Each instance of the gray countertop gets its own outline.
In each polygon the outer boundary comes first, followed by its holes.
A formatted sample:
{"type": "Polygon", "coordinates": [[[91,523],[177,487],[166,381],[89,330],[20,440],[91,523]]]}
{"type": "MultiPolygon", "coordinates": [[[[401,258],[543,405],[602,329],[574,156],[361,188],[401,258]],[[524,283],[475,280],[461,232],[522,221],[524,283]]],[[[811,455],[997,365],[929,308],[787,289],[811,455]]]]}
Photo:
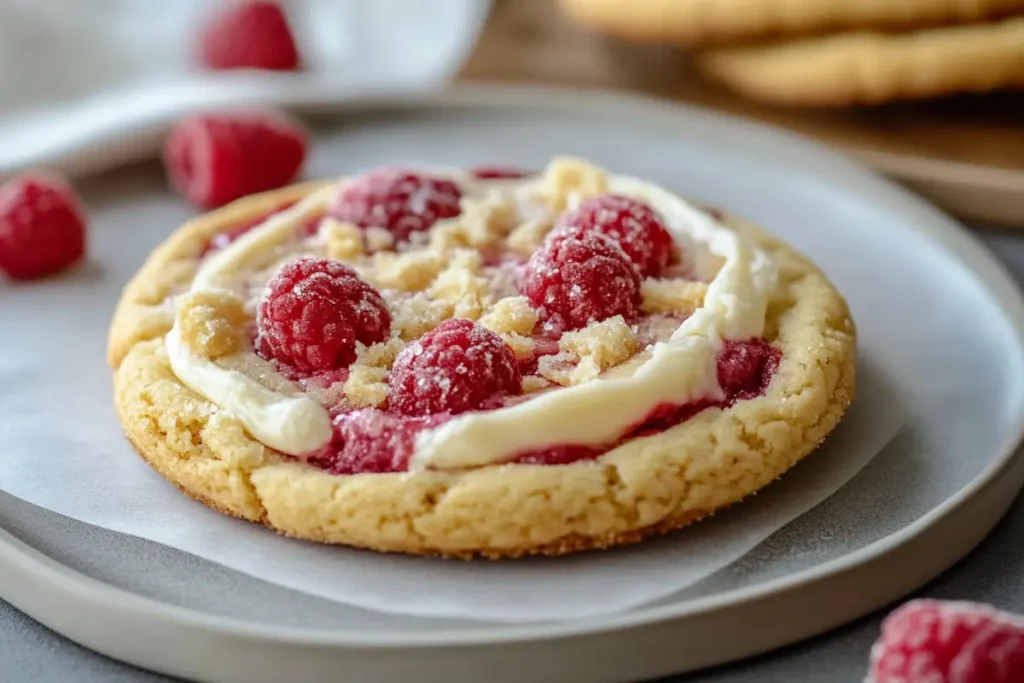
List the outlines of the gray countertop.
{"type": "MultiPolygon", "coordinates": [[[[173,679],[142,671],[95,654],[68,641],[0,601],[0,681],[7,683],[53,683],[69,681],[89,683],[169,681],[173,679]]],[[[869,648],[876,636],[882,615],[876,614],[825,635],[768,655],[677,679],[702,683],[767,683],[797,680],[808,683],[852,683],[863,680],[869,648]]],[[[1024,613],[1024,526],[1024,499],[1023,495],[1016,502],[1007,516],[978,548],[962,562],[920,592],[922,596],[987,602],[1008,610],[1024,613]]],[[[1013,272],[1018,282],[1024,282],[1024,237],[983,232],[984,239],[1013,272]]]]}

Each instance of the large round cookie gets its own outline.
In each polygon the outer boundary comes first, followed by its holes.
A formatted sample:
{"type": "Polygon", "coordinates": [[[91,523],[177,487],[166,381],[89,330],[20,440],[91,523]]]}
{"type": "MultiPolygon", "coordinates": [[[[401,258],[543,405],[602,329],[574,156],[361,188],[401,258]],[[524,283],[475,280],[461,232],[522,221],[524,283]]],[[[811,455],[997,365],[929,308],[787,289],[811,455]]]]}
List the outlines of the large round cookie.
{"type": "Polygon", "coordinates": [[[839,421],[854,395],[855,331],[844,300],[815,265],[760,229],[738,220],[724,219],[727,226],[773,259],[779,274],[768,299],[763,338],[782,354],[764,395],[706,409],[665,431],[628,440],[597,457],[564,465],[500,464],[461,469],[335,475],[294,458],[285,457],[255,440],[239,419],[186,387],[171,368],[165,336],[175,322],[170,299],[190,286],[212,238],[326,186],[317,182],[248,198],[185,224],[156,250],[125,289],[111,327],[108,360],[115,370],[115,402],[125,433],[140,455],[187,495],[222,512],[264,524],[284,534],[315,541],[418,554],[506,557],[606,548],[685,526],[744,498],[767,485],[816,448],[839,421]]]}
{"type": "Polygon", "coordinates": [[[929,25],[978,21],[1024,9],[1024,0],[663,0],[562,0],[562,7],[569,16],[606,33],[643,42],[661,42],[684,45],[700,45],[838,30],[876,29],[881,30],[902,30],[929,25]]]}
{"type": "Polygon", "coordinates": [[[702,70],[736,91],[757,99],[781,104],[827,106],[880,103],[894,100],[933,97],[963,92],[987,92],[1003,88],[1024,86],[1024,16],[1003,21],[917,30],[904,33],[852,32],[769,43],[711,49],[699,56],[698,63],[702,70]]]}

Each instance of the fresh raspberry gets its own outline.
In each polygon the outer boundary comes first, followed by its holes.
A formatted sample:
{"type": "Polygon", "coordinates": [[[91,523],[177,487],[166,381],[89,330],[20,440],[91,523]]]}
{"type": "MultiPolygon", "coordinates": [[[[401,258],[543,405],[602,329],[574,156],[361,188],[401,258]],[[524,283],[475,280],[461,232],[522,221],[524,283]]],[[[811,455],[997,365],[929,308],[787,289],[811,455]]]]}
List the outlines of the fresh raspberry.
{"type": "Polygon", "coordinates": [[[717,358],[717,379],[728,400],[743,400],[753,398],[763,394],[777,369],[781,354],[777,349],[761,339],[753,339],[744,341],[725,340],[717,358]]]}
{"type": "Polygon", "coordinates": [[[1024,618],[998,611],[988,606],[970,603],[915,600],[897,609],[884,620],[880,637],[872,649],[869,680],[875,683],[1016,683],[1024,680],[1024,618]]]}
{"type": "Polygon", "coordinates": [[[556,225],[556,231],[565,231],[574,228],[597,231],[610,237],[616,241],[640,270],[644,277],[655,277],[660,275],[672,260],[674,249],[673,239],[653,210],[641,202],[627,197],[615,195],[600,195],[582,201],[576,209],[562,214],[556,225]]]}
{"type": "Polygon", "coordinates": [[[640,294],[640,276],[625,252],[610,238],[594,231],[575,234],[549,235],[542,246],[530,257],[518,289],[539,313],[548,331],[557,332],[579,329],[593,322],[622,314],[627,321],[637,317],[640,294]]]}
{"type": "Polygon", "coordinates": [[[86,242],[86,220],[78,198],[72,188],[56,176],[35,174],[14,178],[0,187],[0,270],[5,271],[12,279],[23,280],[38,278],[58,272],[77,262],[84,254],[86,242]]]}
{"type": "Polygon", "coordinates": [[[735,341],[727,338],[722,344],[722,348],[718,353],[718,381],[728,400],[742,400],[759,396],[764,393],[777,369],[780,354],[778,349],[762,339],[751,339],[744,341],[735,341]]]}
{"type": "Polygon", "coordinates": [[[172,130],[165,144],[164,163],[173,185],[190,201],[201,208],[213,208],[247,195],[278,188],[291,182],[299,172],[305,157],[307,133],[299,123],[283,115],[267,111],[240,112],[192,115],[180,121],[172,130]]]}
{"type": "Polygon", "coordinates": [[[491,165],[487,166],[479,166],[470,168],[469,173],[474,177],[481,180],[496,179],[517,179],[529,176],[533,172],[517,167],[512,166],[491,165]]]}
{"type": "Polygon", "coordinates": [[[333,474],[342,475],[407,471],[409,459],[414,451],[416,435],[423,430],[440,424],[447,416],[418,417],[414,418],[397,416],[377,409],[362,409],[341,414],[334,419],[334,436],[331,444],[322,452],[309,457],[308,462],[333,474]]]}
{"type": "Polygon", "coordinates": [[[398,241],[407,239],[411,233],[426,230],[439,220],[455,217],[461,213],[460,203],[461,191],[454,182],[404,169],[384,168],[362,174],[345,183],[334,200],[328,212],[334,218],[363,228],[376,227],[388,229],[398,241]]]}
{"type": "Polygon", "coordinates": [[[389,409],[398,414],[411,416],[447,413],[456,414],[480,408],[495,398],[521,392],[521,376],[514,353],[498,335],[470,320],[454,318],[443,322],[437,327],[403,349],[396,358],[389,379],[389,409]]]}
{"type": "Polygon", "coordinates": [[[260,0],[235,0],[224,10],[212,18],[200,34],[198,48],[199,61],[206,69],[223,70],[248,68],[283,71],[298,70],[300,60],[295,40],[284,12],[277,3],[260,0]]]}
{"type": "Polygon", "coordinates": [[[256,349],[266,359],[273,358],[303,373],[321,372],[348,366],[356,357],[356,341],[369,345],[385,340],[388,335],[391,323],[391,316],[384,301],[376,290],[358,277],[354,270],[339,262],[304,258],[286,264],[272,279],[258,309],[256,349]]]}

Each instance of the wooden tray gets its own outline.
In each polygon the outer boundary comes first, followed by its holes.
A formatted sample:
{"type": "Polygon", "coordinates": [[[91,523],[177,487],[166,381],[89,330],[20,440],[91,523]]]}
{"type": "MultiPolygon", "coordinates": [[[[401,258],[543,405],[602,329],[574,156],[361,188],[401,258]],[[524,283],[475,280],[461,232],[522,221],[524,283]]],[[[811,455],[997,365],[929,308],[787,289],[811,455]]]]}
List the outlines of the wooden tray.
{"type": "Polygon", "coordinates": [[[521,81],[629,90],[704,106],[782,126],[840,148],[919,192],[950,212],[968,220],[1024,230],[1024,93],[1009,93],[846,110],[802,110],[770,107],[744,100],[699,80],[684,51],[660,46],[627,45],[603,38],[575,25],[560,15],[553,0],[495,0],[491,17],[476,48],[460,74],[460,80],[521,81]]]}

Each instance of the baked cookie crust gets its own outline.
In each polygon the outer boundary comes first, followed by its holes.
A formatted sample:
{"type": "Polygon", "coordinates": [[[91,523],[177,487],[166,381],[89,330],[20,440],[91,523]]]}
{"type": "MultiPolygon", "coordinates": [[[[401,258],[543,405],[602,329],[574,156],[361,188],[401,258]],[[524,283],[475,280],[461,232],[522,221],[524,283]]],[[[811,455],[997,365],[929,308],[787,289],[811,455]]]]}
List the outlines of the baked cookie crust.
{"type": "Polygon", "coordinates": [[[698,57],[698,64],[703,71],[728,87],[749,97],[780,104],[824,106],[845,106],[853,104],[875,104],[895,100],[933,97],[965,92],[986,92],[1004,88],[1024,86],[1024,16],[1003,21],[918,30],[899,34],[852,32],[780,42],[708,50],[698,57]]]}
{"type": "Polygon", "coordinates": [[[974,22],[1006,15],[1024,9],[1024,0],[863,0],[847,1],[825,0],[560,0],[565,13],[579,22],[611,35],[640,42],[653,42],[686,45],[704,45],[829,31],[866,29],[905,30],[929,25],[974,22]]]}
{"type": "Polygon", "coordinates": [[[108,357],[114,371],[115,403],[124,431],[139,455],[186,495],[224,513],[263,524],[285,535],[326,543],[350,545],[379,551],[464,557],[515,557],[534,554],[558,555],[581,550],[606,548],[682,527],[740,501],[773,481],[813,450],[837,424],[854,396],[856,336],[846,303],[817,267],[787,246],[752,225],[730,218],[727,224],[771,253],[781,273],[767,313],[765,339],[783,351],[778,369],[764,396],[704,411],[684,423],[655,435],[634,439],[592,461],[559,466],[514,464],[488,466],[463,472],[434,471],[338,476],[283,458],[248,436],[240,422],[183,385],[171,370],[163,338],[174,322],[168,298],[189,287],[208,238],[326,184],[312,183],[250,197],[187,223],[155,250],[124,291],[111,326],[108,357]]]}

